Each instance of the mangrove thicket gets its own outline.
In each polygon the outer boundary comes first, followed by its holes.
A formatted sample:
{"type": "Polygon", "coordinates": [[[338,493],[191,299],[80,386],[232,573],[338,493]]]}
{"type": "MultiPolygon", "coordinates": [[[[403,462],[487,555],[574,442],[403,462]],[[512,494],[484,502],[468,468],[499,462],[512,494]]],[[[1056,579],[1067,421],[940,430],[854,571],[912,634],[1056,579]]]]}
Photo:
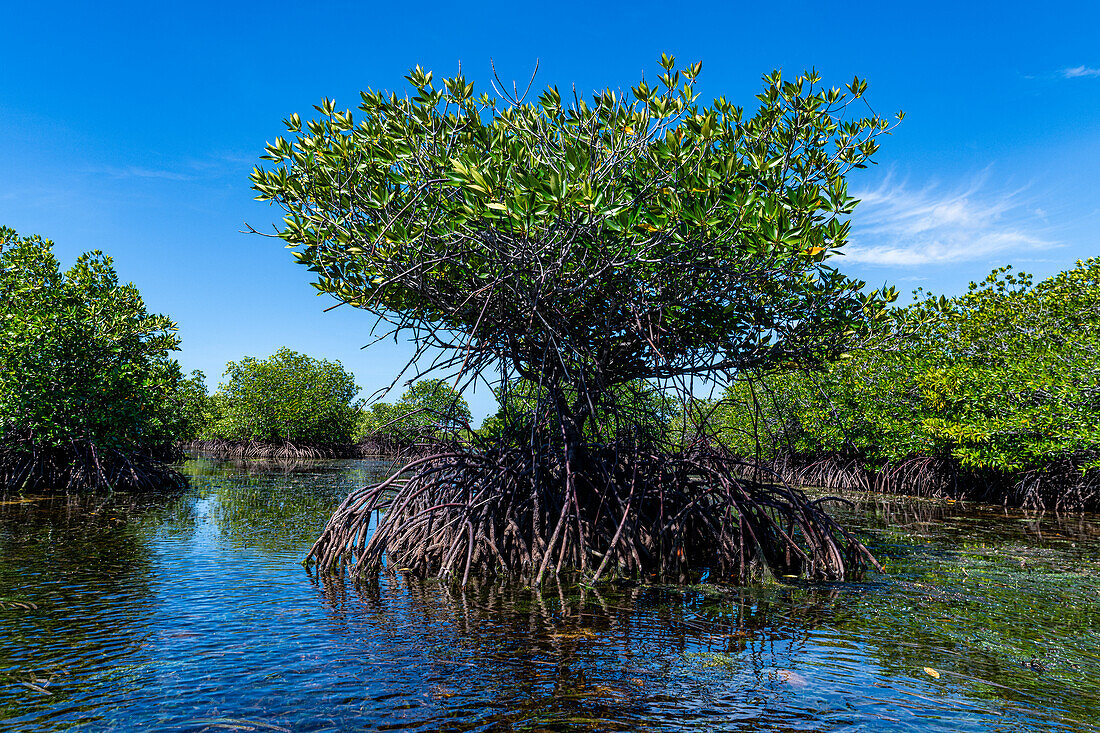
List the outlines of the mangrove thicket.
{"type": "Polygon", "coordinates": [[[1043,281],[1002,267],[951,299],[917,290],[913,304],[890,309],[872,339],[821,369],[764,375],[735,384],[719,405],[695,407],[712,415],[713,429],[734,452],[752,454],[760,445],[776,470],[799,482],[965,497],[1058,510],[1079,510],[1100,504],[1100,294],[1100,259],[1089,259],[1043,281]]]}
{"type": "Polygon", "coordinates": [[[188,448],[234,457],[300,458],[355,455],[352,444],[360,416],[361,404],[356,398],[359,389],[352,374],[338,362],[315,358],[285,347],[266,358],[246,357],[226,365],[224,380],[214,394],[207,394],[205,384],[189,393],[188,412],[202,426],[188,448]]]}
{"type": "Polygon", "coordinates": [[[166,316],[149,313],[138,290],[131,284],[120,284],[111,258],[97,251],[82,254],[71,268],[63,272],[50,241],[39,236],[21,236],[7,227],[0,228],[0,486],[7,489],[56,489],[149,488],[179,485],[184,480],[160,462],[172,454],[172,445],[186,430],[178,397],[182,376],[178,363],[169,355],[180,347],[175,324],[166,316]]]}

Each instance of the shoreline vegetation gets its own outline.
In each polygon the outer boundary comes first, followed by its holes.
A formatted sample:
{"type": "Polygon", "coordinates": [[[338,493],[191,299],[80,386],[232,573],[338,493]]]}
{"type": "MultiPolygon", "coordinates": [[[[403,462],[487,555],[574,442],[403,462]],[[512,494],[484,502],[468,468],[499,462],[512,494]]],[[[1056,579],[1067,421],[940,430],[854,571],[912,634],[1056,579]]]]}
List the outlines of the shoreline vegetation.
{"type": "Polygon", "coordinates": [[[90,440],[73,440],[63,445],[43,446],[30,439],[13,439],[9,436],[7,442],[0,449],[0,491],[34,492],[53,491],[166,491],[181,490],[187,487],[187,479],[171,466],[181,456],[175,449],[162,449],[153,454],[99,447],[90,440]]]}
{"type": "Polygon", "coordinates": [[[354,443],[320,444],[285,442],[269,442],[245,440],[230,440],[214,438],[177,443],[178,449],[186,453],[197,453],[217,459],[251,459],[283,461],[372,458],[395,458],[408,455],[417,448],[409,442],[388,438],[367,438],[354,443]]]}
{"type": "Polygon", "coordinates": [[[728,389],[720,402],[694,404],[695,419],[709,425],[733,452],[758,456],[789,481],[841,488],[867,488],[924,495],[940,495],[1057,511],[1100,509],[1100,258],[1093,258],[1041,281],[1004,267],[952,298],[916,291],[914,304],[892,308],[866,341],[819,369],[748,375],[728,389]]]}
{"type": "Polygon", "coordinates": [[[842,492],[856,491],[887,496],[894,495],[976,502],[1058,513],[1095,512],[1100,510],[1100,470],[1093,469],[1083,472],[1074,462],[1066,461],[1018,473],[1010,473],[991,470],[968,469],[948,458],[917,456],[878,466],[869,465],[860,456],[806,456],[782,455],[769,466],[781,480],[792,485],[842,492]]]}
{"type": "Polygon", "coordinates": [[[179,348],[176,324],[163,315],[150,314],[133,284],[120,284],[111,258],[98,251],[84,253],[64,272],[53,252],[53,243],[38,236],[21,236],[8,227],[0,227],[0,487],[9,490],[43,489],[96,490],[118,488],[137,490],[173,489],[186,485],[184,478],[163,462],[172,456],[171,444],[187,431],[177,398],[184,380],[178,363],[168,355],[179,348]]]}
{"type": "MultiPolygon", "coordinates": [[[[1100,472],[1097,468],[1098,383],[1095,364],[1100,265],[1093,259],[1039,283],[1003,268],[965,295],[950,299],[928,296],[916,305],[892,309],[891,324],[877,340],[816,372],[767,374],[738,382],[717,402],[691,404],[692,417],[663,408],[655,396],[644,407],[686,442],[688,429],[709,434],[740,460],[751,465],[759,448],[764,455],[755,477],[769,475],[788,486],[968,500],[1059,512],[1100,511],[1100,472]],[[977,392],[986,403],[976,404],[974,381],[959,383],[958,374],[982,370],[998,390],[977,392]],[[936,345],[948,320],[957,348],[950,355],[936,345]],[[987,342],[998,337],[1000,358],[993,359],[987,342]],[[990,451],[996,440],[1011,441],[1010,450],[990,451]],[[1027,338],[1006,339],[1002,333],[1024,333],[1027,338]],[[937,451],[925,454],[910,452],[914,447],[937,451]],[[999,418],[1001,431],[987,429],[999,418]]],[[[464,440],[499,430],[503,415],[490,416],[477,432],[469,428],[469,407],[441,380],[421,380],[396,403],[355,404],[353,435],[340,443],[229,438],[212,435],[228,404],[225,395],[208,394],[200,372],[187,377],[175,376],[171,402],[173,430],[192,437],[173,444],[126,450],[72,435],[50,446],[7,425],[0,453],[0,485],[6,490],[145,490],[180,487],[185,481],[170,465],[184,450],[224,459],[297,460],[370,457],[403,458],[425,455],[438,435],[464,430],[464,440]],[[447,420],[449,405],[456,399],[457,418],[447,420]]],[[[287,374],[280,381],[291,388],[259,406],[232,411],[238,415],[280,411],[285,424],[286,402],[302,405],[295,393],[302,374],[287,374]]],[[[49,242],[27,237],[41,248],[49,242]]],[[[270,391],[262,385],[252,395],[270,391]]]]}
{"type": "Polygon", "coordinates": [[[296,460],[379,457],[415,457],[436,443],[457,436],[473,436],[469,408],[463,396],[440,379],[423,379],[409,386],[395,404],[376,402],[366,409],[361,401],[353,401],[354,391],[341,385],[353,385],[353,378],[337,363],[323,362],[283,349],[267,360],[245,359],[226,370],[234,379],[213,395],[206,395],[205,388],[196,391],[188,411],[196,415],[195,438],[177,443],[180,449],[230,459],[296,460]],[[303,383],[318,383],[318,373],[340,389],[314,390],[308,399],[299,388],[303,383]]]}

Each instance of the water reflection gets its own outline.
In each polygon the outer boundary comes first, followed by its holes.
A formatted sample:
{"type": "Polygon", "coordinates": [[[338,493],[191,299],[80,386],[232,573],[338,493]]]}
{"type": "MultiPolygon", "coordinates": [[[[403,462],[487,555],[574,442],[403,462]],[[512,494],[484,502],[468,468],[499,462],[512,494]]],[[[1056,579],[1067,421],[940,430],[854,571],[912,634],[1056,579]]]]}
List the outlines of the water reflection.
{"type": "Polygon", "coordinates": [[[299,564],[326,518],[352,487],[375,480],[386,466],[368,461],[330,461],[278,467],[197,461],[186,464],[193,488],[182,497],[84,499],[7,497],[0,507],[0,725],[22,730],[92,729],[237,730],[881,730],[1096,730],[1100,675],[1099,528],[1094,518],[1031,517],[996,509],[921,502],[866,502],[847,518],[859,524],[888,570],[861,583],[755,588],[547,585],[540,593],[498,581],[474,583],[465,590],[397,575],[359,586],[310,576],[299,564]]]}
{"type": "MultiPolygon", "coordinates": [[[[342,632],[403,658],[421,674],[440,710],[422,710],[425,725],[503,726],[530,729],[636,730],[678,729],[696,719],[731,730],[756,729],[761,719],[775,717],[762,703],[771,695],[781,696],[806,686],[806,679],[797,672],[814,622],[838,595],[836,589],[730,592],[711,587],[689,589],[638,587],[592,589],[556,585],[539,592],[503,583],[472,584],[465,592],[433,582],[397,577],[350,589],[338,580],[319,583],[333,620],[342,632]],[[731,715],[749,727],[730,725],[731,715]]],[[[818,711],[787,710],[789,720],[812,724],[818,711]]],[[[383,692],[370,716],[385,716],[389,692],[383,692]]]]}
{"type": "Polygon", "coordinates": [[[177,499],[169,496],[147,497],[117,495],[109,497],[49,496],[6,497],[0,505],[0,558],[0,621],[0,684],[9,694],[0,694],[0,719],[50,714],[60,706],[81,703],[83,686],[118,691],[134,682],[142,684],[143,639],[158,602],[151,588],[155,581],[153,552],[143,538],[149,528],[166,521],[186,521],[177,499]],[[90,660],[97,660],[76,688],[70,682],[90,660]]]}

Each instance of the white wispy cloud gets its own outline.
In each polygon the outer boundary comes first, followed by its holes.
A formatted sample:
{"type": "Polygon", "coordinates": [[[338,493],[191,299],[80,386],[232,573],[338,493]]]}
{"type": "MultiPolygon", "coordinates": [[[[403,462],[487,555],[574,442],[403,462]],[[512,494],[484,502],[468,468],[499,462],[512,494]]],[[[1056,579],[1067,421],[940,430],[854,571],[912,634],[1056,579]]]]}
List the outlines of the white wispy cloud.
{"type": "Polygon", "coordinates": [[[1086,77],[1100,77],[1100,68],[1093,68],[1082,65],[1080,66],[1064,68],[1061,72],[1063,77],[1068,79],[1086,77]]]}
{"type": "Polygon", "coordinates": [[[1038,235],[1039,222],[1019,191],[992,191],[984,172],[959,189],[947,192],[936,185],[915,189],[889,175],[878,188],[854,193],[861,201],[854,214],[851,244],[844,250],[849,261],[886,266],[915,266],[977,260],[1000,252],[1043,249],[1055,244],[1038,235]]]}
{"type": "Polygon", "coordinates": [[[126,166],[122,167],[107,167],[101,171],[114,178],[148,178],[181,181],[193,180],[193,176],[173,170],[158,169],[135,166],[126,166]]]}
{"type": "Polygon", "coordinates": [[[200,156],[184,158],[174,161],[172,166],[112,165],[90,169],[86,172],[98,175],[105,175],[117,179],[158,179],[172,181],[191,181],[208,180],[224,176],[240,176],[242,168],[247,166],[249,171],[259,161],[257,155],[250,155],[237,151],[228,152],[210,152],[200,156]]]}

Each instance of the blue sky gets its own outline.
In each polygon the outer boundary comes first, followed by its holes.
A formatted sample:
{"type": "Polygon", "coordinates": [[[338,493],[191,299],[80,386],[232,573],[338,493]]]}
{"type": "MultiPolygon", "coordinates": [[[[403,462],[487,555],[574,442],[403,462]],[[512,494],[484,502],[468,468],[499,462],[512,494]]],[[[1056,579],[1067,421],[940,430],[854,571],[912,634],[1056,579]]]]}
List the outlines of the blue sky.
{"type": "MultiPolygon", "coordinates": [[[[527,79],[537,57],[541,84],[626,88],[653,70],[661,51],[705,64],[700,88],[705,98],[720,95],[750,106],[761,74],[777,67],[793,73],[812,66],[836,86],[858,75],[869,80],[869,101],[879,113],[907,112],[905,121],[883,144],[876,168],[854,174],[849,185],[864,202],[854,215],[854,235],[841,269],[872,282],[952,294],[1004,263],[1045,276],[1099,253],[1100,91],[1100,3],[978,3],[661,3],[204,3],[18,3],[0,0],[5,31],[0,53],[0,224],[51,238],[66,265],[84,250],[101,249],[114,257],[120,276],[137,284],[151,309],[177,319],[183,340],[182,365],[203,370],[214,387],[228,360],[268,355],[283,345],[344,363],[367,393],[389,381],[410,350],[391,342],[363,350],[371,318],[346,307],[322,314],[331,303],[315,296],[306,273],[277,242],[243,233],[246,223],[263,230],[277,212],[252,200],[247,174],[290,112],[306,115],[324,95],[353,106],[360,88],[401,89],[403,75],[415,64],[449,75],[460,62],[467,77],[486,83],[492,58],[504,77],[527,79]]],[[[471,395],[475,419],[492,408],[492,396],[471,395]]]]}

